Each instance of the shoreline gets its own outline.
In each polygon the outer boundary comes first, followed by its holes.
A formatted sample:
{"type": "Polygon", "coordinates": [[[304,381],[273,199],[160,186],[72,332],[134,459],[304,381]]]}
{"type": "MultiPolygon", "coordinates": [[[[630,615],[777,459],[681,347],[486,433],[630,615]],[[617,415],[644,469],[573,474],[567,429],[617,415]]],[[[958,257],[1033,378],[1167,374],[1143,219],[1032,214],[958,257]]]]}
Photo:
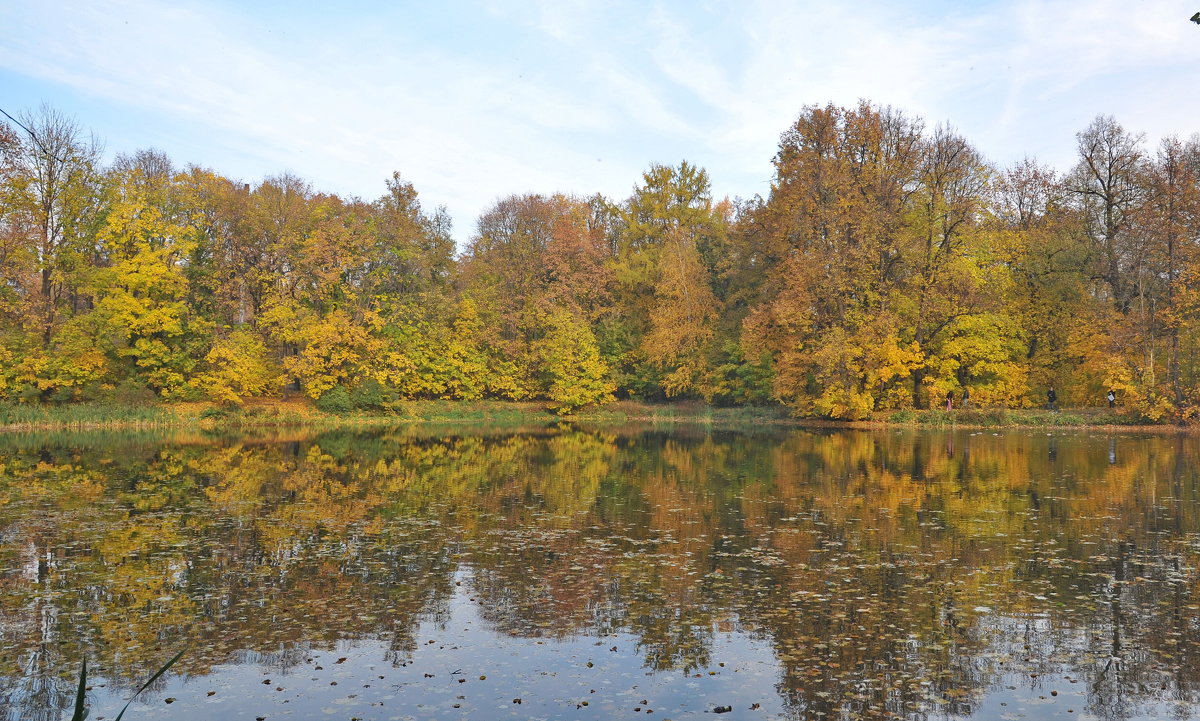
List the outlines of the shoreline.
{"type": "Polygon", "coordinates": [[[386,412],[356,412],[343,415],[324,413],[304,400],[256,400],[239,407],[224,407],[209,403],[183,403],[148,405],[104,404],[0,406],[0,433],[37,433],[41,432],[191,430],[218,432],[268,428],[360,428],[384,426],[458,424],[520,425],[595,424],[681,424],[732,427],[748,425],[805,428],[874,430],[906,428],[925,430],[1031,430],[1050,429],[1153,433],[1200,433],[1200,424],[1149,424],[1124,420],[1106,408],[1064,409],[1057,411],[1037,409],[974,409],[967,411],[913,410],[881,412],[869,419],[853,420],[795,417],[782,407],[743,407],[721,408],[693,402],[655,404],[621,401],[560,417],[543,403],[492,401],[413,401],[400,404],[386,412]]]}

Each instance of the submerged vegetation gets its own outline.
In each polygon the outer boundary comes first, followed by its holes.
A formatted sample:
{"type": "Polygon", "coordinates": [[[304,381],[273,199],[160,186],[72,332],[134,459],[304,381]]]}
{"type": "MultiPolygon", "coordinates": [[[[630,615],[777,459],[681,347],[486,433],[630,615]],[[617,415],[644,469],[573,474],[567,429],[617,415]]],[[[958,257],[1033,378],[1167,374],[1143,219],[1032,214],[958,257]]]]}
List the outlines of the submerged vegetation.
{"type": "MultiPolygon", "coordinates": [[[[91,712],[86,703],[86,696],[88,676],[86,658],[81,661],[81,666],[71,721],[85,721],[91,712]]],[[[136,698],[150,687],[160,677],[165,673],[181,658],[185,651],[180,651],[156,671],[141,687],[137,689],[118,713],[114,721],[121,721],[125,713],[136,698]]]]}
{"type": "Polygon", "coordinates": [[[1107,116],[1078,132],[1078,162],[1063,174],[1029,160],[1007,168],[991,164],[955,130],[865,102],[854,108],[808,106],[781,136],[768,197],[713,199],[707,171],[691,164],[651,165],[625,199],[528,194],[508,196],[483,213],[459,256],[445,211],[424,208],[413,185],[396,172],[373,202],[322,193],[292,174],[268,178],[253,187],[200,167],[179,168],[153,149],[119,156],[108,166],[77,124],[48,108],[24,116],[25,130],[0,124],[0,399],[17,406],[203,401],[235,406],[286,392],[303,393],[323,412],[403,415],[411,400],[538,401],[565,415],[613,400],[700,400],[718,406],[781,405],[797,416],[852,419],[934,408],[968,390],[975,406],[1018,409],[1041,405],[1052,387],[1066,406],[1099,406],[1111,388],[1124,415],[1140,422],[1188,421],[1200,410],[1200,141],[1165,138],[1155,149],[1107,116]]]}

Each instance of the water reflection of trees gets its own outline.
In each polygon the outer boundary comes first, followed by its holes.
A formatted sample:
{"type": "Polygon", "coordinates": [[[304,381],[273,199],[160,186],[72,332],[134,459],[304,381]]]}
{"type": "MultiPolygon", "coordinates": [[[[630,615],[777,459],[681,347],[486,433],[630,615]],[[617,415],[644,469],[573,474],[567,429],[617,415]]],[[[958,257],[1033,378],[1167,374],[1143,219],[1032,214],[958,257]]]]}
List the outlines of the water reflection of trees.
{"type": "Polygon", "coordinates": [[[1197,442],[1179,437],[1046,436],[940,433],[619,434],[568,430],[438,437],[395,431],[249,442],[94,442],[71,446],[16,439],[0,455],[0,667],[7,701],[46,709],[67,704],[71,674],[85,648],[100,674],[130,683],[187,641],[183,670],[194,675],[249,651],[282,666],[341,639],[385,638],[395,664],[410,657],[418,620],[444,618],[457,579],[464,579],[488,624],[505,634],[557,638],[576,634],[633,633],[649,667],[692,673],[710,666],[714,633],[736,628],[771,640],[783,671],[778,690],[797,717],[881,717],[970,714],[988,688],[1066,675],[1088,688],[1088,710],[1104,718],[1126,718],[1147,702],[1200,700],[1200,598],[1196,586],[1199,497],[1197,442]]]}

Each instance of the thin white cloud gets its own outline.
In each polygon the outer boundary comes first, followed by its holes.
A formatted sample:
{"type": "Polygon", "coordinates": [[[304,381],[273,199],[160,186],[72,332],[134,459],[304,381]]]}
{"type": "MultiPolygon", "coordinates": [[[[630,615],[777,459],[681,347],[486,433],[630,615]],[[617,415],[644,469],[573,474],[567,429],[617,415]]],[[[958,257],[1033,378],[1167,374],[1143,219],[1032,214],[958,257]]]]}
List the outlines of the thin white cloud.
{"type": "Polygon", "coordinates": [[[1197,76],[1200,71],[1200,33],[1177,2],[1137,3],[1103,0],[1085,5],[1059,0],[967,6],[940,17],[918,3],[757,2],[726,4],[481,0],[454,18],[431,7],[380,8],[360,17],[343,7],[326,24],[217,0],[167,3],[159,0],[77,0],[0,7],[0,24],[18,30],[0,35],[0,70],[44,84],[50,100],[68,88],[104,103],[133,126],[149,118],[159,123],[145,132],[169,148],[208,148],[208,156],[180,158],[251,178],[291,169],[321,189],[373,198],[394,168],[413,181],[427,203],[448,205],[460,240],[472,233],[475,217],[497,197],[526,191],[625,194],[648,163],[689,159],[708,166],[718,194],[765,193],[778,137],[805,104],[853,105],[862,97],[957,127],[986,153],[1005,161],[1036,154],[1060,167],[1071,160],[1074,133],[1098,113],[1110,113],[1154,139],[1168,133],[1191,134],[1200,111],[1197,76]],[[456,31],[442,37],[421,26],[436,19],[456,31]]]}

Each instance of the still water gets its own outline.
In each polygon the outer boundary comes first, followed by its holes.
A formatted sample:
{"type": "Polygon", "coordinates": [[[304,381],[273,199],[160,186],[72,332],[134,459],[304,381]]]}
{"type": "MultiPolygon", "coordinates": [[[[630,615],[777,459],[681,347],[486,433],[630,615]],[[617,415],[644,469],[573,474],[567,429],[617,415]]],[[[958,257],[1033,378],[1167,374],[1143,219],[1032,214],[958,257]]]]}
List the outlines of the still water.
{"type": "Polygon", "coordinates": [[[520,432],[462,429],[386,430],[261,438],[163,437],[97,435],[0,437],[0,719],[68,719],[82,658],[88,658],[92,719],[112,718],[141,682],[181,648],[183,659],[132,704],[125,719],[603,719],[638,716],[659,719],[1079,719],[1200,718],[1200,440],[1196,436],[1019,432],[596,430],[563,427],[520,432]]]}

